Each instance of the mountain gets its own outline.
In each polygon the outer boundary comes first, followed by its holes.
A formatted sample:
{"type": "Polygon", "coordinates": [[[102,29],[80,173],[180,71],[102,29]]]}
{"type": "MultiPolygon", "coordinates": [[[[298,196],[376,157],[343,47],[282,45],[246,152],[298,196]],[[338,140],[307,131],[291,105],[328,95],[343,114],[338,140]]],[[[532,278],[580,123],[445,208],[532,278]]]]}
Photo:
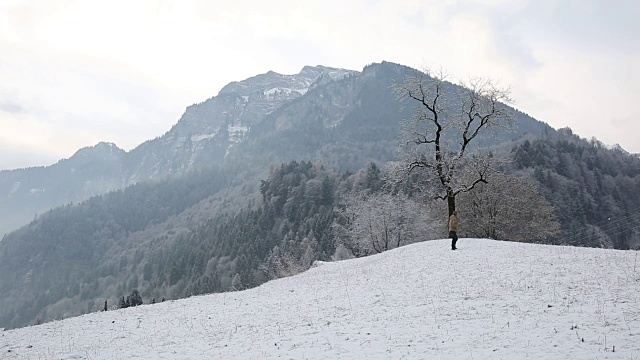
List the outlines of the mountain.
{"type": "MultiPolygon", "coordinates": [[[[124,152],[113,145],[102,143],[90,148],[81,150],[71,158],[51,166],[7,171],[0,171],[0,194],[6,194],[6,201],[0,202],[0,233],[7,233],[31,221],[35,216],[57,206],[79,201],[143,181],[183,175],[193,170],[214,165],[224,165],[234,169],[243,168],[252,173],[245,176],[255,178],[256,174],[265,172],[269,165],[294,160],[324,160],[337,169],[355,171],[369,161],[388,161],[394,159],[400,121],[410,116],[409,109],[404,110],[391,87],[413,73],[413,69],[393,63],[384,62],[365,67],[361,72],[320,66],[306,66],[296,75],[286,75],[270,72],[226,85],[216,96],[188,107],[177,123],[164,135],[144,143],[129,152],[124,152]],[[366,142],[368,147],[353,151],[354,142],[366,142]],[[109,156],[101,153],[112,148],[115,152],[109,156]],[[342,153],[338,156],[327,157],[331,153],[342,153]]],[[[551,127],[517,111],[518,127],[514,132],[478,139],[478,143],[487,146],[518,138],[525,134],[539,135],[551,127]]]]}
{"type": "Polygon", "coordinates": [[[194,297],[151,304],[150,297],[144,297],[142,306],[90,314],[1,333],[0,352],[8,359],[44,358],[66,359],[159,358],[202,359],[257,358],[264,359],[297,358],[318,359],[339,358],[395,359],[404,358],[471,359],[511,359],[527,357],[538,359],[634,358],[640,351],[640,344],[637,340],[640,321],[636,298],[640,290],[640,272],[633,268],[635,253],[623,251],[514,243],[479,239],[460,239],[460,251],[450,252],[447,240],[428,241],[403,247],[370,257],[329,263],[317,262],[314,267],[302,274],[269,282],[255,289],[194,297]]]}
{"type": "Polygon", "coordinates": [[[201,103],[189,106],[176,125],[161,137],[145,142],[128,153],[111,144],[101,143],[95,146],[79,150],[75,155],[52,166],[0,171],[0,194],[6,194],[6,201],[0,202],[0,233],[7,233],[32,220],[35,216],[57,206],[79,201],[142,181],[180,175],[203,167],[223,164],[226,156],[233,147],[244,140],[249,129],[280,106],[304,95],[308,90],[358,73],[353,71],[320,66],[305,66],[299,74],[283,75],[271,71],[245,80],[228,84],[215,96],[201,103]]]}
{"type": "Polygon", "coordinates": [[[52,207],[72,202],[79,202],[97,194],[101,194],[125,186],[123,162],[127,153],[111,143],[100,143],[94,146],[81,149],[68,159],[62,160],[49,167],[38,167],[16,170],[0,171],[0,192],[3,196],[4,200],[0,202],[0,233],[8,232],[31,220],[38,214],[45,212],[52,207]]]}
{"type": "Polygon", "coordinates": [[[223,164],[227,156],[235,146],[246,139],[248,131],[276,109],[304,95],[314,83],[318,79],[324,75],[331,79],[340,79],[358,72],[319,66],[314,67],[306,66],[297,75],[283,75],[271,71],[239,82],[233,82],[225,86],[218,95],[198,104],[189,106],[176,125],[160,138],[145,143],[132,151],[127,168],[131,171],[128,179],[130,183],[151,178],[161,178],[168,175],[180,174],[205,166],[223,164]]]}

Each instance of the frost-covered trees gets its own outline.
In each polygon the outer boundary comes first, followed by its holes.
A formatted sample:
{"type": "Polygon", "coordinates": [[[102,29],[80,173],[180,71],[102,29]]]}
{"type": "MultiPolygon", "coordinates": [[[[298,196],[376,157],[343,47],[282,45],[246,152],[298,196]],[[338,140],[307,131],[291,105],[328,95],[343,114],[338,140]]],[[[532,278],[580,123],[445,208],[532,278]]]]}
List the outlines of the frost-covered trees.
{"type": "Polygon", "coordinates": [[[492,174],[486,184],[480,184],[471,192],[466,193],[460,196],[460,205],[464,210],[462,215],[465,231],[473,236],[524,242],[539,241],[544,241],[559,233],[560,227],[551,205],[538,191],[537,187],[531,182],[517,177],[500,174],[492,174]]]}
{"type": "Polygon", "coordinates": [[[476,79],[458,88],[446,81],[444,74],[426,70],[408,78],[395,89],[400,98],[418,106],[413,117],[404,123],[401,134],[405,148],[402,157],[398,163],[397,174],[402,177],[417,171],[424,171],[426,177],[434,180],[438,185],[434,197],[447,201],[449,216],[456,208],[455,200],[458,194],[472,190],[478,184],[487,182],[486,178],[491,168],[490,158],[475,152],[473,157],[467,156],[472,152],[471,145],[479,134],[496,127],[510,125],[514,119],[511,109],[504,104],[511,102],[509,90],[500,88],[492,80],[476,79]]]}
{"type": "Polygon", "coordinates": [[[232,279],[231,284],[231,289],[235,291],[237,291],[242,290],[243,286],[242,287],[242,282],[241,277],[239,273],[236,273],[232,279]]]}
{"type": "Polygon", "coordinates": [[[308,269],[311,264],[309,263],[305,263],[292,251],[286,251],[276,245],[270,253],[266,260],[259,268],[263,272],[266,274],[268,278],[273,279],[291,276],[298,274],[308,269]]]}
{"type": "Polygon", "coordinates": [[[344,246],[352,251],[355,256],[364,256],[385,251],[412,243],[429,239],[434,233],[435,226],[423,205],[403,195],[380,194],[368,195],[357,194],[347,196],[344,202],[344,206],[334,226],[334,232],[344,246]]]}
{"type": "Polygon", "coordinates": [[[562,129],[556,133],[549,134],[546,138],[524,142],[512,150],[517,169],[521,172],[527,172],[539,183],[541,191],[554,208],[559,221],[562,225],[561,234],[552,242],[559,244],[624,249],[635,249],[640,247],[640,217],[637,204],[640,204],[640,159],[608,148],[597,140],[587,141],[578,137],[569,129],[562,129]]]}

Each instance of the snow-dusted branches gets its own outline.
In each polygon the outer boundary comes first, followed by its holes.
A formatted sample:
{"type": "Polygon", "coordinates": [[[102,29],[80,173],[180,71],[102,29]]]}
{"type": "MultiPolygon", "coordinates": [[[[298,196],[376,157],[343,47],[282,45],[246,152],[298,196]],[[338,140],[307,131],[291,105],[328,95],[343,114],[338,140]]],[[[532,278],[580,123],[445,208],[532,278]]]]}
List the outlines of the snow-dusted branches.
{"type": "Polygon", "coordinates": [[[462,92],[460,98],[462,101],[458,123],[462,131],[462,139],[458,153],[459,158],[464,155],[467,145],[476,137],[483,128],[487,129],[489,128],[502,127],[510,128],[513,124],[514,119],[511,109],[505,105],[514,102],[510,97],[510,89],[505,89],[501,88],[493,81],[489,79],[476,78],[470,80],[463,85],[462,92]]]}
{"type": "Polygon", "coordinates": [[[274,279],[296,275],[308,269],[310,267],[304,265],[300,259],[296,258],[291,252],[282,251],[277,245],[270,253],[265,262],[259,266],[259,270],[263,271],[270,279],[274,279]]]}
{"type": "Polygon", "coordinates": [[[334,226],[334,232],[341,243],[352,251],[355,256],[364,256],[385,251],[408,244],[428,239],[434,235],[435,229],[435,223],[428,214],[423,205],[403,195],[379,194],[367,196],[360,194],[355,194],[347,197],[343,202],[343,207],[334,226]]]}
{"type": "Polygon", "coordinates": [[[538,191],[537,187],[532,183],[517,177],[494,173],[489,176],[489,183],[478,185],[474,191],[460,196],[460,206],[464,209],[462,215],[465,230],[474,236],[525,242],[545,240],[559,233],[560,226],[555,216],[553,208],[538,191]]]}
{"type": "Polygon", "coordinates": [[[509,89],[500,88],[494,81],[486,79],[473,79],[458,87],[446,81],[446,77],[442,71],[436,72],[427,70],[423,72],[417,72],[395,87],[396,92],[400,98],[417,107],[413,116],[403,123],[401,134],[403,150],[396,172],[397,177],[401,178],[418,171],[439,181],[440,193],[434,197],[447,200],[450,214],[455,210],[455,197],[460,193],[472,190],[477,184],[486,183],[486,176],[491,168],[488,157],[477,154],[470,160],[468,154],[474,152],[470,148],[471,143],[484,131],[498,127],[511,127],[514,117],[512,111],[506,104],[512,102],[509,89]],[[469,173],[475,173],[476,177],[469,177],[469,173]]]}

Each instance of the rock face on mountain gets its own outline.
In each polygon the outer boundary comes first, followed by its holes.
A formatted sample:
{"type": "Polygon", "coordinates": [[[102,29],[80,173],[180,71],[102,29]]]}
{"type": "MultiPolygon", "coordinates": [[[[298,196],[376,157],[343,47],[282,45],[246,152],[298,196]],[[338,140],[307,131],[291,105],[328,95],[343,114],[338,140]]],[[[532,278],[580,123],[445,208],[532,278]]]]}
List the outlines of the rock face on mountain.
{"type": "Polygon", "coordinates": [[[130,163],[127,167],[129,174],[128,183],[134,183],[145,179],[163,177],[169,174],[181,173],[212,164],[223,164],[227,156],[236,145],[244,141],[250,128],[259,123],[267,116],[282,106],[305,95],[312,86],[318,86],[318,80],[325,82],[339,80],[358,72],[319,66],[313,67],[305,66],[300,73],[293,75],[283,75],[271,71],[245,80],[228,84],[215,96],[201,103],[189,106],[176,125],[169,131],[159,138],[145,143],[131,152],[130,163]]]}
{"type": "MultiPolygon", "coordinates": [[[[0,195],[6,200],[0,202],[0,234],[7,233],[29,222],[37,214],[58,206],[152,179],[157,180],[213,165],[237,167],[266,167],[270,164],[293,160],[329,159],[329,166],[354,171],[369,160],[387,161],[394,157],[399,122],[411,115],[402,112],[402,107],[390,87],[414,71],[408,67],[386,62],[367,66],[361,72],[320,66],[306,66],[296,75],[282,75],[272,71],[226,85],[218,95],[188,107],[177,123],[164,135],[146,142],[127,153],[112,144],[103,143],[79,151],[71,158],[51,166],[0,172],[0,195]],[[360,150],[352,149],[359,144],[360,150]]],[[[489,145],[512,139],[526,133],[539,133],[550,127],[520,113],[520,126],[514,133],[485,141],[489,145]]]]}

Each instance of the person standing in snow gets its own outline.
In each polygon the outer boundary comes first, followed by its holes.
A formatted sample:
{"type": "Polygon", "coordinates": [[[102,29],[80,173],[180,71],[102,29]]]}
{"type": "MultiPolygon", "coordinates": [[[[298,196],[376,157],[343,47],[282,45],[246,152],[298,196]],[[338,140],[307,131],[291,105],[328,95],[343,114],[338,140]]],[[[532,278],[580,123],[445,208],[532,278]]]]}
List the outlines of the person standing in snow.
{"type": "Polygon", "coordinates": [[[451,246],[452,250],[456,250],[456,243],[458,239],[457,232],[458,224],[458,220],[457,211],[453,211],[453,212],[449,219],[449,236],[452,240],[451,246]]]}

